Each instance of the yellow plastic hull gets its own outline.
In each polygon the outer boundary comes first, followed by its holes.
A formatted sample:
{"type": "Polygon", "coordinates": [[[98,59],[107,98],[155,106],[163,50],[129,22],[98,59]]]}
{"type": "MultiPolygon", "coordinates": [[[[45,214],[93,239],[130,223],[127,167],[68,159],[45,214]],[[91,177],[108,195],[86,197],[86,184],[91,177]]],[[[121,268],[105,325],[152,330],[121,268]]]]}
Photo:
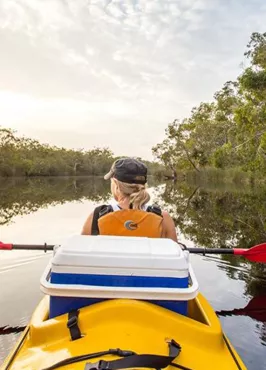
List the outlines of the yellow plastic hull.
{"type": "MultiPolygon", "coordinates": [[[[15,348],[2,365],[1,370],[7,369],[14,370],[41,370],[69,357],[116,348],[131,350],[141,354],[153,354],[168,355],[167,339],[173,339],[181,345],[182,349],[180,354],[173,362],[194,370],[243,370],[247,369],[236,352],[223,334],[220,323],[215,313],[203,296],[199,294],[197,298],[189,302],[189,318],[150,303],[132,300],[110,300],[80,309],[79,326],[84,337],[71,342],[69,330],[67,326],[67,314],[48,320],[49,296],[44,297],[36,309],[28,326],[22,334],[15,348]]],[[[80,362],[59,368],[66,370],[84,370],[86,362],[97,362],[99,358],[80,362]]],[[[108,361],[118,357],[108,355],[101,358],[108,361]]]]}

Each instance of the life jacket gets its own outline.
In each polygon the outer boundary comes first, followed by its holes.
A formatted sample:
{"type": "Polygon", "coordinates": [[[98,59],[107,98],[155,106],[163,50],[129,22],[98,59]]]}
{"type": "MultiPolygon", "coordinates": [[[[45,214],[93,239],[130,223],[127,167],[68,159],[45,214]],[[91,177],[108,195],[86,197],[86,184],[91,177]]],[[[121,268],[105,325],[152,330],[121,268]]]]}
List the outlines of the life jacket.
{"type": "Polygon", "coordinates": [[[145,210],[131,209],[122,209],[117,206],[113,207],[110,205],[103,205],[96,208],[94,212],[92,224],[92,235],[102,235],[125,236],[159,238],[162,236],[162,226],[163,216],[160,208],[156,206],[148,206],[145,210]]]}

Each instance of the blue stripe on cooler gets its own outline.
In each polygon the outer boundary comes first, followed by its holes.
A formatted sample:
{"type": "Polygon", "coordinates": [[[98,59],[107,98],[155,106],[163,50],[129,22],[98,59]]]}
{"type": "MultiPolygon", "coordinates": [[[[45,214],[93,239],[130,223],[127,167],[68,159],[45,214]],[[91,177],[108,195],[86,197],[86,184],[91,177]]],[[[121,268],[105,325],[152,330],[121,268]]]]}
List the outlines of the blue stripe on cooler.
{"type": "Polygon", "coordinates": [[[108,275],[86,274],[60,273],[57,273],[51,272],[51,283],[58,284],[66,284],[64,285],[73,284],[81,285],[102,286],[125,287],[145,287],[156,288],[154,287],[163,288],[188,288],[188,277],[179,278],[171,277],[138,276],[116,275],[108,275]]]}
{"type": "MultiPolygon", "coordinates": [[[[49,318],[53,318],[67,313],[75,309],[80,309],[84,307],[93,305],[102,302],[110,300],[111,299],[99,298],[84,298],[68,297],[64,297],[50,296],[50,303],[49,318]]],[[[142,300],[162,307],[172,311],[186,316],[188,311],[188,301],[177,301],[155,300],[151,300],[145,299],[147,300],[142,300]]]]}

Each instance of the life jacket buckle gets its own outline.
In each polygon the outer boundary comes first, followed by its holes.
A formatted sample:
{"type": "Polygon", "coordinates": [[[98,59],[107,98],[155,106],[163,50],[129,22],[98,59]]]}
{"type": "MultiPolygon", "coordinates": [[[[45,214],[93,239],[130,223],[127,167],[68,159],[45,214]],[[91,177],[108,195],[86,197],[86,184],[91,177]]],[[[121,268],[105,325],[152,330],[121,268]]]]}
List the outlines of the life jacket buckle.
{"type": "Polygon", "coordinates": [[[108,363],[106,361],[102,360],[99,361],[94,363],[89,363],[91,362],[86,363],[85,368],[85,370],[104,370],[108,368],[108,363]]]}

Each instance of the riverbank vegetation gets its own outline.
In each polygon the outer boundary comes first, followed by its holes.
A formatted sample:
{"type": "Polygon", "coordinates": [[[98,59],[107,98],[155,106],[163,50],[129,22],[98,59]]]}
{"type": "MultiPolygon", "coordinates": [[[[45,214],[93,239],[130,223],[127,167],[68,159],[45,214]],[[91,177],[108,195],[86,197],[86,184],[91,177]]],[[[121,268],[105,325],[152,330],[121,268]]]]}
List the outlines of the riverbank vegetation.
{"type": "MultiPolygon", "coordinates": [[[[29,177],[36,176],[92,176],[103,175],[109,171],[113,161],[117,159],[109,148],[94,148],[90,150],[77,150],[62,148],[45,144],[41,144],[39,141],[24,137],[18,137],[14,131],[10,129],[0,127],[0,176],[4,177],[23,176],[29,177]]],[[[163,166],[157,163],[144,160],[143,161],[147,165],[150,175],[162,176],[163,171],[163,166]]]]}
{"type": "Polygon", "coordinates": [[[214,102],[202,102],[199,106],[192,109],[190,117],[186,118],[181,121],[177,119],[168,125],[165,139],[153,148],[154,155],[175,175],[179,171],[185,172],[192,170],[201,176],[201,172],[212,169],[233,170],[232,175],[243,171],[248,175],[243,177],[252,179],[256,173],[256,178],[265,178],[266,170],[266,34],[253,33],[247,46],[247,50],[244,54],[248,61],[249,66],[245,68],[236,81],[227,81],[222,89],[214,94],[214,102]]]}

